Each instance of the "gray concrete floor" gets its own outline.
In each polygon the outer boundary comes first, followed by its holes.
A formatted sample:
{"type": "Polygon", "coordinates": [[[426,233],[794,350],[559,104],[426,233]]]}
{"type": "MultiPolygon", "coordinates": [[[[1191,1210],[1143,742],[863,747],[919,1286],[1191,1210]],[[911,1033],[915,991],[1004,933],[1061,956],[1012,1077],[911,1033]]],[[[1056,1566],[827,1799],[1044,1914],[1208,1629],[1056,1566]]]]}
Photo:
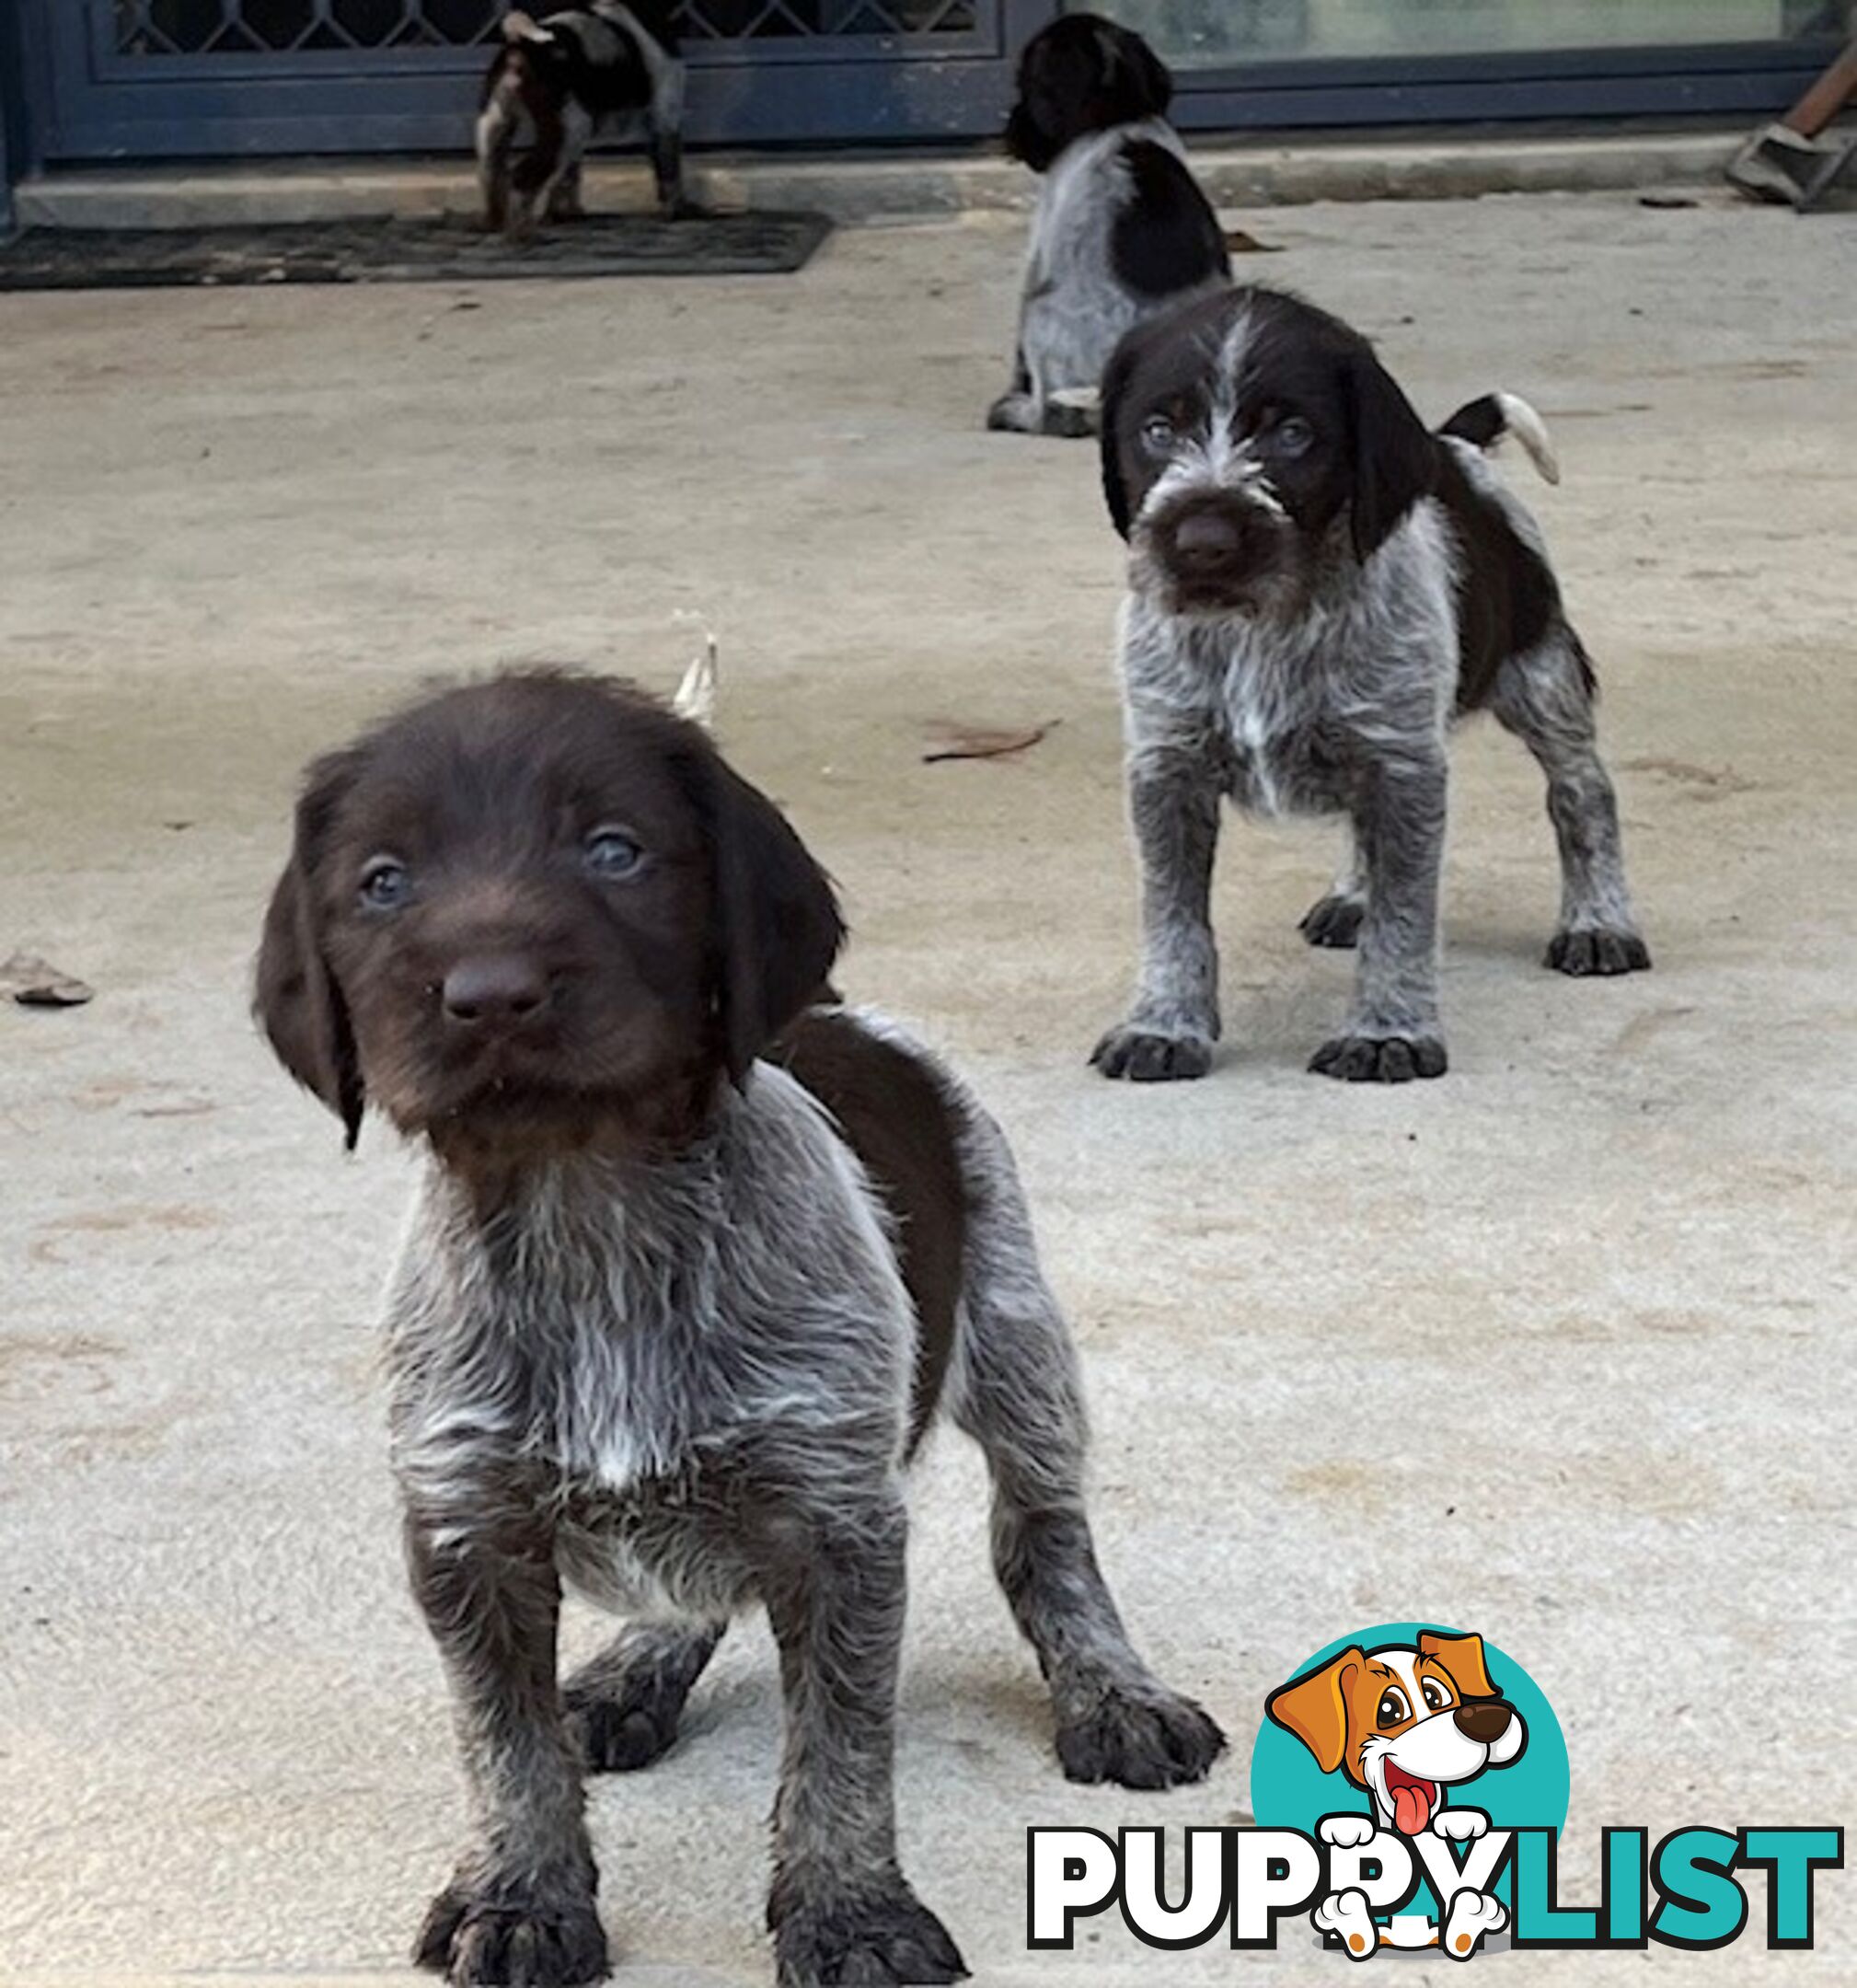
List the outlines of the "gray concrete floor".
{"type": "MultiPolygon", "coordinates": [[[[842,878],[856,933],[846,985],[918,1021],[964,1065],[1015,1136],[1093,1389],[1102,1545],[1141,1641],[1228,1723],[1235,1746],[1206,1788],[1170,1799],[1068,1789],[1050,1763],[1040,1691],[986,1573],[977,1461],[948,1436],[923,1465],[900,1763],[908,1864],[988,1982],[1336,1979],[1303,1939],[1275,1957],[1144,1954],[1102,1922],[1070,1959],[1022,1951],[1021,1831],[1032,1821],[1216,1823],[1240,1813],[1263,1694],[1332,1635],[1412,1615],[1478,1628],[1527,1663],[1560,1710],[1574,1759],[1568,1889],[1592,1878],[1601,1825],[1845,1821],[1852,1811],[1851,1436],[1857,939],[1851,530],[1857,520],[1857,260],[1849,220],[1604,197],[1270,212],[1247,218],[1286,252],[1251,263],[1361,321],[1432,416],[1494,385],[1529,394],[1554,422],[1566,480],[1537,503],[1608,690],[1604,719],[1656,972],[1619,985],[1572,985],[1538,967],[1556,887],[1534,769],[1492,729],[1461,739],[1448,912],[1448,1081],[1379,1093],[1301,1074],[1343,1000],[1346,963],[1306,952],[1293,929],[1332,855],[1321,831],[1232,827],[1218,895],[1228,978],[1228,1047],[1209,1081],[1156,1092],[1102,1084],[1083,1056],[1124,994],[1132,925],[1109,651],[1119,565],[1085,448],[986,436],[976,420],[1004,370],[1019,236],[1008,220],[841,236],[798,280],[0,298],[0,954],[25,945],[96,982],[95,1004],[65,1014],[1,1009],[0,1971],[102,1978],[390,1972],[458,1836],[459,1801],[437,1668],[401,1588],[369,1317],[405,1197],[407,1162],[377,1131],[345,1162],[334,1127],[271,1067],[245,1020],[246,972],[299,763],[434,674],[549,656],[672,684],[704,620],[721,639],[725,742],[842,878]],[[933,721],[1062,725],[1018,762],[922,765],[933,721]]],[[[599,1784],[590,1805],[616,1946],[637,1983],[765,1981],[757,1926],[778,1708],[760,1633],[725,1648],[678,1752],[648,1777],[599,1784]]],[[[1821,1880],[1820,1951],[1760,1974],[1852,1980],[1851,1884],[1821,1880]]],[[[1753,1949],[1654,1962],[1660,1976],[1748,1979],[1753,1949]]],[[[1567,1976],[1567,1961],[1488,1958],[1505,1981],[1567,1976]]],[[[1577,1963],[1584,1976],[1638,1977],[1632,1955],[1577,1963]]]]}

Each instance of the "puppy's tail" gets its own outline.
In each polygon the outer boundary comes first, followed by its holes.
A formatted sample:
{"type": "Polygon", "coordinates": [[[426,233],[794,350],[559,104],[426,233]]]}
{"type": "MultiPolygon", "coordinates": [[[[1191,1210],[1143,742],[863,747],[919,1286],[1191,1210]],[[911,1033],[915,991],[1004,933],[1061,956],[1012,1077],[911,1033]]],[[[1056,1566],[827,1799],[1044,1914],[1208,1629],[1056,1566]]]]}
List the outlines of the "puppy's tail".
{"type": "Polygon", "coordinates": [[[673,698],[672,710],[677,715],[712,734],[716,728],[716,708],[718,683],[718,645],[714,634],[706,630],[705,649],[687,667],[673,698]]]}
{"type": "Polygon", "coordinates": [[[1454,413],[1436,432],[1441,436],[1463,440],[1482,450],[1489,450],[1509,434],[1515,436],[1546,482],[1556,485],[1560,480],[1560,466],[1546,426],[1537,410],[1518,396],[1500,391],[1471,399],[1454,413]]]}
{"type": "Polygon", "coordinates": [[[551,31],[536,21],[532,16],[520,8],[513,8],[502,17],[502,35],[509,45],[536,44],[552,45],[554,37],[551,31]]]}

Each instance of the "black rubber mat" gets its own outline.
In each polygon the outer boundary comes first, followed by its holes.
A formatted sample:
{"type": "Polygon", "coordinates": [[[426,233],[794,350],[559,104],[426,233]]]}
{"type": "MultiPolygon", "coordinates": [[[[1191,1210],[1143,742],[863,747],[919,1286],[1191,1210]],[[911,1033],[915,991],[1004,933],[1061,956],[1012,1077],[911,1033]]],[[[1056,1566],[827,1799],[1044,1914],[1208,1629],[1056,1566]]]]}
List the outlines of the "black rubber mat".
{"type": "Polygon", "coordinates": [[[421,221],[384,220],[172,230],[27,230],[0,248],[0,290],[52,290],[307,283],[330,283],[787,273],[802,269],[832,228],[828,218],[812,214],[752,213],[669,220],[641,215],[599,216],[545,228],[530,244],[513,245],[461,219],[421,221]]]}

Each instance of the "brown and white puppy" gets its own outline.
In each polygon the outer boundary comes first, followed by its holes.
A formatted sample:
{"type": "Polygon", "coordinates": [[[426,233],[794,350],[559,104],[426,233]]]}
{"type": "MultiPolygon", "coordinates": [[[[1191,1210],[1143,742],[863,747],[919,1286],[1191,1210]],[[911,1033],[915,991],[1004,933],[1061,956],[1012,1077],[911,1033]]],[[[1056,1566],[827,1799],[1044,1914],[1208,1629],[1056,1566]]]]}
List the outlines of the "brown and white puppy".
{"type": "MultiPolygon", "coordinates": [[[[1492,1681],[1481,1636],[1422,1631],[1413,1644],[1347,1648],[1274,1692],[1266,1702],[1267,1716],[1300,1740],[1325,1774],[1340,1772],[1371,1799],[1372,1816],[1340,1813],[1321,1819],[1322,1840],[1340,1849],[1371,1844],[1378,1830],[1413,1839],[1427,1832],[1450,1843],[1471,1843],[1489,1832],[1489,1815],[1470,1806],[1447,1805],[1447,1790],[1519,1759],[1527,1744],[1526,1724],[1492,1681]]],[[[1466,1881],[1446,1899],[1442,1927],[1419,1914],[1395,1916],[1390,1926],[1377,1926],[1362,1890],[1345,1886],[1317,1903],[1310,1923],[1358,1960],[1381,1947],[1441,1947],[1452,1959],[1465,1959],[1508,1922],[1506,1908],[1492,1894],[1466,1881]]]]}
{"type": "Polygon", "coordinates": [[[727,768],[703,733],[623,685],[535,672],[443,693],[311,768],[259,957],[257,1012],[284,1066],[340,1116],[352,1144],[371,1102],[427,1155],[424,1180],[387,1308],[392,1439],[414,1589],[445,1663],[477,1820],[474,1842],[427,1917],[417,1957],[462,1983],[585,1982],[607,1969],[581,1788],[584,1771],[641,1767],[672,1744],[684,1701],[735,1611],[764,1606],[780,1647],[787,1716],[768,1915],[781,1983],[952,1982],[961,1955],[897,1867],[892,1774],[898,1649],[905,1603],[903,1463],[940,1409],[980,1442],[993,1474],[995,1567],[1052,1689],[1059,1758],[1070,1777],[1155,1788],[1202,1777],[1224,1742],[1205,1713],[1153,1679],[1131,1647],[1097,1566],[1081,1496],[1085,1420],[1069,1334],[1043,1275],[1011,1158],[997,1127],[957,1079],[893,1023],[818,1002],[843,932],[830,884],[772,803],[727,768]],[[555,1634],[562,1583],[637,1619],[603,1655],[559,1686],[555,1634]]]}
{"type": "Polygon", "coordinates": [[[1204,1075],[1220,1029],[1209,890],[1223,799],[1261,814],[1342,814],[1353,830],[1353,856],[1332,890],[1302,920],[1311,945],[1359,947],[1355,1004],[1342,1030],[1317,1050],[1310,1068],[1349,1081],[1399,1081],[1441,1075],[1448,1065],[1437,1000],[1438,895],[1447,808],[1447,737],[1458,715],[1488,709],[1529,748],[1545,772],[1563,876],[1562,909],[1546,963],[1569,976],[1613,976],[1650,965],[1626,884],[1614,791],[1596,746],[1594,672],[1564,607],[1537,524],[1485,462],[1485,448],[1512,432],[1551,477],[1554,468],[1540,418],[1513,396],[1485,396],[1430,433],[1361,334],[1291,295],[1249,287],[1188,305],[1140,327],[1120,347],[1104,381],[1102,471],[1109,513],[1130,549],[1120,653],[1129,798],[1142,875],[1142,959],[1133,1011],[1098,1043],[1093,1061],[1108,1076],[1149,1081],[1204,1075]]]}
{"type": "Polygon", "coordinates": [[[581,178],[584,152],[596,133],[646,136],[662,211],[673,216],[686,213],[682,154],[685,73],[673,6],[665,0],[588,0],[586,5],[553,11],[539,18],[513,8],[502,19],[502,41],[485,76],[475,137],[486,225],[522,237],[532,231],[538,214],[551,221],[582,217],[581,178]],[[519,159],[515,145],[525,126],[533,142],[519,159]]]}

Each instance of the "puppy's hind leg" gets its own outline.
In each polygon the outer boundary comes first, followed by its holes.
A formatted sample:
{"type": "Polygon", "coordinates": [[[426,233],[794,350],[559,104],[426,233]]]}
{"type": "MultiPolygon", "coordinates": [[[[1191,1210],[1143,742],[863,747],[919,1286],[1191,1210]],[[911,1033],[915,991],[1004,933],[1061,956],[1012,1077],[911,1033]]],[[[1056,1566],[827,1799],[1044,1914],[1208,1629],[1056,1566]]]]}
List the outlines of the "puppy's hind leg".
{"type": "Polygon", "coordinates": [[[1563,873],[1561,922],[1547,949],[1544,964],[1573,977],[1610,976],[1650,967],[1650,954],[1635,921],[1624,871],[1615,792],[1597,749],[1595,716],[1596,684],[1587,657],[1573,630],[1564,628],[1533,651],[1507,660],[1499,673],[1491,706],[1501,722],[1526,744],[1548,777],[1548,811],[1556,833],[1563,873]]]}
{"type": "Polygon", "coordinates": [[[1006,393],[992,403],[987,411],[986,427],[990,432],[1039,433],[1041,428],[1041,414],[1022,345],[1016,351],[1012,382],[1006,393]]]}
{"type": "Polygon", "coordinates": [[[558,153],[531,177],[531,183],[537,187],[536,199],[544,214],[550,219],[581,218],[580,186],[582,159],[594,128],[594,119],[579,103],[571,100],[562,108],[558,127],[559,141],[558,153]]]}
{"type": "Polygon", "coordinates": [[[1226,1743],[1218,1727],[1195,1703],[1160,1684],[1133,1649],[1097,1561],[1082,1494],[1087,1431],[1080,1385],[1067,1327],[1040,1269],[1030,1219],[1004,1138],[978,1106],[971,1106],[962,1150],[971,1203],[962,1323],[951,1382],[951,1412],[986,1455],[993,1482],[992,1535],[995,1567],[1021,1630],[1033,1647],[1054,1699],[1058,1758],[1069,1779],[1159,1789],[1202,1779],[1226,1743]]]}
{"type": "Polygon", "coordinates": [[[1366,902],[1363,869],[1357,847],[1350,835],[1347,858],[1327,894],[1312,906],[1300,921],[1298,929],[1310,947],[1349,950],[1356,946],[1366,902]]]}
{"type": "Polygon", "coordinates": [[[667,218],[681,218],[695,213],[686,191],[683,138],[685,73],[681,61],[667,62],[654,79],[652,97],[647,114],[648,143],[660,212],[667,218]]]}
{"type": "Polygon", "coordinates": [[[725,1623],[640,1623],[628,1624],[607,1647],[575,1671],[563,1687],[562,1695],[569,1728],[590,1772],[632,1772],[650,1765],[672,1747],[688,1694],[723,1637],[725,1623]]]}

